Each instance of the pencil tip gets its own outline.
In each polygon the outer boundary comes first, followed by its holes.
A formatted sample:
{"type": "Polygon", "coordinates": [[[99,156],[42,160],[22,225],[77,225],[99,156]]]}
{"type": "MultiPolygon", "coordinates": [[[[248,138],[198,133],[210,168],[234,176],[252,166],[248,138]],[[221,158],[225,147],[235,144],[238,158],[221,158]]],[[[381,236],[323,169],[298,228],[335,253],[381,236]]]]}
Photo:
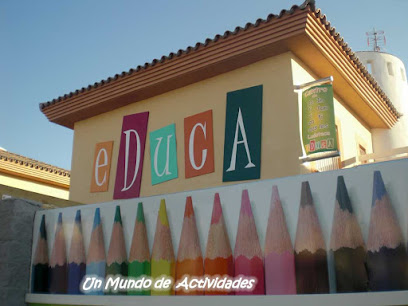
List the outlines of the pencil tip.
{"type": "Polygon", "coordinates": [[[93,230],[94,229],[101,224],[100,212],[100,208],[96,208],[94,218],[93,230]]]}
{"type": "Polygon", "coordinates": [[[276,185],[273,185],[272,188],[272,199],[271,197],[272,203],[277,203],[275,202],[280,201],[280,198],[278,188],[276,185]]]}
{"type": "Polygon", "coordinates": [[[336,198],[339,205],[342,210],[347,210],[351,213],[353,213],[353,209],[351,203],[348,193],[343,176],[338,176],[337,183],[337,187],[336,198]]]}
{"type": "Polygon", "coordinates": [[[166,205],[165,199],[161,199],[159,211],[159,215],[158,216],[160,221],[162,225],[169,226],[168,220],[167,216],[166,205]]]}
{"type": "Polygon", "coordinates": [[[186,203],[184,217],[189,217],[193,215],[194,215],[194,210],[192,204],[192,200],[191,196],[188,196],[186,199],[186,203]]]}
{"type": "Polygon", "coordinates": [[[252,216],[252,212],[251,205],[249,197],[248,190],[246,189],[244,189],[242,193],[241,211],[240,213],[242,214],[246,214],[247,215],[252,216]]]}
{"type": "Polygon", "coordinates": [[[382,199],[387,193],[382,177],[381,172],[379,171],[374,171],[373,191],[372,206],[374,206],[376,201],[382,199]]]}
{"type": "Polygon", "coordinates": [[[122,226],[122,221],[121,216],[120,207],[118,204],[116,207],[114,222],[116,223],[117,222],[121,224],[122,226]]]}
{"type": "Polygon", "coordinates": [[[42,239],[47,240],[46,228],[45,223],[45,215],[42,215],[41,223],[40,228],[40,234],[41,238],[44,238],[42,239]]]}
{"type": "Polygon", "coordinates": [[[219,193],[215,193],[214,200],[213,209],[212,213],[211,224],[215,224],[218,223],[222,214],[222,208],[221,206],[219,193]]]}
{"type": "Polygon", "coordinates": [[[308,181],[304,181],[303,183],[302,181],[301,194],[301,206],[312,205],[313,207],[313,200],[309,183],[308,181]]]}
{"type": "Polygon", "coordinates": [[[60,211],[58,218],[58,224],[62,224],[62,214],[60,211]]]}
{"type": "Polygon", "coordinates": [[[144,212],[143,207],[143,203],[141,202],[138,203],[137,214],[137,221],[144,223],[145,223],[144,212]]]}
{"type": "Polygon", "coordinates": [[[75,222],[76,223],[81,223],[81,211],[78,209],[76,213],[75,222]]]}

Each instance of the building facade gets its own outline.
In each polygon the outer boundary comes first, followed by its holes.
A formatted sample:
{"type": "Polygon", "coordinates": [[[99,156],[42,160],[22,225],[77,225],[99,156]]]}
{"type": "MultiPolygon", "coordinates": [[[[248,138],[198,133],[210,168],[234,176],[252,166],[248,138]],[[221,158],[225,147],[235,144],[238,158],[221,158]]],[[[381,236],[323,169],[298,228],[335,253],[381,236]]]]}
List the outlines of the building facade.
{"type": "MultiPolygon", "coordinates": [[[[70,200],[85,203],[109,202],[114,198],[115,182],[119,173],[117,169],[122,133],[123,117],[148,112],[147,135],[141,164],[140,197],[232,184],[223,180],[226,135],[227,99],[229,93],[262,85],[262,118],[253,118],[255,122],[261,120],[260,171],[259,179],[265,179],[296,175],[325,169],[321,163],[302,163],[299,159],[302,155],[299,94],[294,91],[294,86],[333,75],[334,105],[340,158],[327,161],[332,169],[344,166],[343,161],[354,159],[363,154],[376,153],[372,135],[378,131],[391,131],[401,115],[398,107],[394,105],[343,40],[334,30],[312,1],[306,1],[301,7],[295,6],[276,15],[269,15],[268,18],[213,38],[144,65],[81,89],[54,100],[41,104],[40,108],[50,121],[74,129],[74,142],[71,173],[70,200]],[[186,158],[185,119],[207,111],[212,111],[213,149],[213,172],[193,177],[186,175],[186,158]],[[173,124],[175,128],[177,177],[159,184],[152,183],[152,158],[150,133],[173,124]],[[94,164],[98,155],[95,148],[99,143],[113,142],[111,154],[104,155],[104,161],[94,164]],[[106,188],[97,192],[91,188],[95,169],[100,170],[101,178],[106,184],[106,188]]],[[[242,131],[237,140],[244,141],[242,131]]]]}

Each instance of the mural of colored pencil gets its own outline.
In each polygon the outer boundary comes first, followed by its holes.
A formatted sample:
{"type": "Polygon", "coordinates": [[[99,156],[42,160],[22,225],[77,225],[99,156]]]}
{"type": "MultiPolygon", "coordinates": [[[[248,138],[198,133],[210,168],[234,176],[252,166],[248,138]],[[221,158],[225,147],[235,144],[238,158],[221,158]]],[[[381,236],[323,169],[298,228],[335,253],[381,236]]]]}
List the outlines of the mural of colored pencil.
{"type": "Polygon", "coordinates": [[[367,291],[368,287],[368,281],[366,269],[366,259],[367,255],[361,231],[350,200],[343,176],[339,176],[337,182],[337,189],[332,228],[330,247],[330,252],[333,262],[334,269],[335,275],[335,286],[336,292],[356,292],[367,291]]]}
{"type": "Polygon", "coordinates": [[[48,293],[48,275],[49,271],[48,264],[49,264],[48,259],[48,255],[47,236],[45,222],[45,215],[42,215],[40,229],[40,234],[38,239],[34,258],[33,262],[32,273],[32,292],[37,293],[48,293]]]}
{"type": "MultiPolygon", "coordinates": [[[[158,278],[164,275],[165,276],[175,278],[175,260],[169,224],[167,216],[165,200],[162,198],[160,205],[156,226],[156,230],[154,240],[152,252],[151,263],[151,274],[152,278],[158,278]]],[[[171,288],[167,290],[163,290],[151,289],[151,295],[173,295],[175,291],[171,288]]]]}
{"type": "Polygon", "coordinates": [[[296,294],[296,288],[295,265],[293,248],[290,236],[287,227],[283,210],[281,203],[277,186],[272,186],[272,194],[267,228],[265,240],[265,289],[267,295],[273,295],[296,294]]]}
{"type": "MultiPolygon", "coordinates": [[[[117,204],[116,208],[114,220],[111,237],[107,258],[106,266],[106,275],[114,276],[118,275],[127,276],[128,270],[128,266],[124,236],[120,208],[117,204]]],[[[118,294],[123,294],[124,292],[119,291],[118,294]]]]}
{"type": "MultiPolygon", "coordinates": [[[[143,203],[139,201],[138,205],[132,241],[129,258],[128,275],[130,277],[138,278],[145,275],[149,277],[151,273],[150,256],[148,241],[145,222],[143,207],[143,203]]],[[[127,294],[134,295],[150,295],[150,290],[130,290],[127,294]]]]}
{"type": "MultiPolygon", "coordinates": [[[[89,277],[93,276],[94,277],[105,278],[106,264],[105,248],[104,239],[101,220],[100,213],[100,208],[96,208],[95,212],[93,225],[89,247],[88,252],[86,270],[86,275],[89,277]]],[[[87,292],[85,294],[102,295],[103,293],[103,288],[100,290],[95,290],[87,292]]]]}
{"type": "Polygon", "coordinates": [[[86,267],[85,260],[85,255],[83,239],[82,233],[81,216],[81,211],[77,210],[76,214],[71,243],[68,260],[68,285],[67,294],[81,294],[80,285],[83,278],[85,274],[86,267]]]}
{"type": "Polygon", "coordinates": [[[67,273],[66,250],[65,239],[63,227],[62,217],[62,213],[59,213],[55,236],[53,249],[51,255],[50,262],[49,275],[50,285],[49,289],[50,293],[57,294],[67,293],[67,273]]]}
{"type": "MultiPolygon", "coordinates": [[[[214,197],[214,201],[211,222],[208,235],[206,250],[206,254],[204,262],[204,269],[205,275],[213,276],[218,275],[222,276],[225,275],[232,277],[234,276],[234,266],[233,257],[227,230],[225,224],[219,195],[217,192],[214,197]]],[[[229,291],[211,290],[209,289],[204,291],[206,295],[217,295],[234,294],[233,290],[229,291]]]]}
{"type": "Polygon", "coordinates": [[[295,244],[295,263],[297,290],[297,294],[329,293],[328,269],[326,248],[324,239],[319,222],[317,214],[315,210],[309,183],[307,181],[302,183],[300,204],[295,244]]]}
{"type": "Polygon", "coordinates": [[[252,211],[248,192],[245,188],[242,193],[242,199],[236,241],[234,250],[235,268],[235,276],[241,275],[249,277],[254,277],[258,280],[253,291],[236,291],[235,295],[261,295],[265,294],[264,271],[262,252],[252,211]]]}
{"type": "MultiPolygon", "coordinates": [[[[192,199],[189,195],[186,200],[184,219],[182,228],[177,256],[176,269],[176,280],[181,281],[185,276],[190,277],[202,277],[204,273],[203,261],[195,218],[194,210],[192,204],[192,199]]],[[[175,292],[178,295],[203,295],[203,290],[190,290],[187,292],[181,289],[175,292]]]]}
{"type": "Polygon", "coordinates": [[[374,175],[372,204],[368,238],[367,243],[368,254],[367,255],[367,263],[369,282],[369,289],[372,291],[378,291],[401,290],[406,289],[406,283],[407,255],[400,226],[394,211],[384,184],[380,171],[375,171],[374,175]]]}

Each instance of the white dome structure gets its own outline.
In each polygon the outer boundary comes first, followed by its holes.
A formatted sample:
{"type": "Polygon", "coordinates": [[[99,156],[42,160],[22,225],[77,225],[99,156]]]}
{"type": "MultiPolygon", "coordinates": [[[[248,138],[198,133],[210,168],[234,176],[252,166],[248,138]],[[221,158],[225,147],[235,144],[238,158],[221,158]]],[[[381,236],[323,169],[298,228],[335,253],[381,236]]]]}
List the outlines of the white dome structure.
{"type": "Polygon", "coordinates": [[[408,146],[408,88],[406,70],[403,62],[395,56],[384,52],[368,51],[356,52],[356,54],[370,73],[376,80],[399,112],[403,115],[395,126],[390,129],[372,129],[372,136],[373,150],[376,154],[388,151],[392,149],[408,146]]]}

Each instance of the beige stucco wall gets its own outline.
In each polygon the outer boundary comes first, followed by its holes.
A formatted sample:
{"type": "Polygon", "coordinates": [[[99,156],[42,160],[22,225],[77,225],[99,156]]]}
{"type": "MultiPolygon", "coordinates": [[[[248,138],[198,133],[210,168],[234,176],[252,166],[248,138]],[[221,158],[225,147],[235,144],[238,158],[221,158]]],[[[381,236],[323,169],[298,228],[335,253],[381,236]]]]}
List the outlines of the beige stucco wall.
{"type": "MultiPolygon", "coordinates": [[[[334,95],[334,108],[336,120],[336,123],[340,122],[339,129],[339,139],[340,143],[339,146],[341,150],[341,159],[343,160],[358,156],[358,146],[359,144],[365,147],[367,153],[372,153],[372,139],[370,129],[365,125],[364,121],[357,117],[357,115],[347,108],[343,102],[335,92],[334,95]]],[[[294,56],[291,62],[293,74],[293,81],[296,85],[316,80],[312,72],[300,62],[301,61],[294,56]]]]}
{"type": "Polygon", "coordinates": [[[294,175],[305,172],[298,159],[301,154],[301,148],[298,124],[298,114],[297,95],[293,90],[291,70],[292,53],[286,53],[256,63],[174,91],[123,107],[107,113],[76,123],[74,131],[74,141],[71,178],[70,200],[86,203],[94,203],[112,200],[116,173],[116,167],[123,116],[144,111],[149,111],[148,133],[172,123],[176,124],[177,154],[179,178],[152,186],[151,181],[149,136],[147,136],[141,188],[141,196],[169,193],[215,186],[223,184],[222,179],[226,101],[227,92],[263,84],[263,113],[261,167],[261,179],[294,175]],[[184,118],[210,109],[213,109],[215,172],[186,180],[184,170],[184,118]],[[90,193],[90,189],[95,143],[114,140],[109,188],[107,192],[90,193]]]}
{"type": "Polygon", "coordinates": [[[66,200],[68,200],[69,196],[69,191],[63,188],[59,188],[55,186],[48,185],[44,183],[34,181],[23,178],[2,173],[0,173],[0,185],[2,185],[15,188],[49,196],[66,200]]]}

